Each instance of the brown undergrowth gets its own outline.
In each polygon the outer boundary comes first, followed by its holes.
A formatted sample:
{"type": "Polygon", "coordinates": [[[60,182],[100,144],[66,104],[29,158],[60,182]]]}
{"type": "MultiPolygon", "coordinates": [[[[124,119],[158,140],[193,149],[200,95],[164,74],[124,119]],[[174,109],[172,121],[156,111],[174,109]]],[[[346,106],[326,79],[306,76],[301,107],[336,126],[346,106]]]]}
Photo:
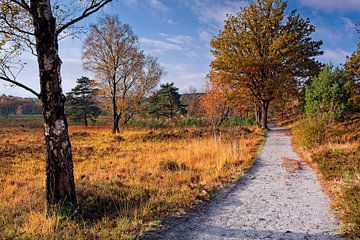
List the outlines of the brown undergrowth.
{"type": "Polygon", "coordinates": [[[335,211],[340,222],[342,231],[346,236],[352,239],[360,239],[360,123],[359,119],[355,119],[340,123],[328,123],[324,126],[323,120],[316,119],[315,121],[309,124],[310,118],[296,123],[293,127],[293,132],[295,148],[300,154],[319,174],[322,184],[325,188],[326,192],[330,195],[332,200],[331,205],[335,211]],[[319,126],[320,130],[316,131],[319,126]]]}
{"type": "Polygon", "coordinates": [[[144,129],[140,130],[127,130],[119,136],[113,136],[107,127],[70,127],[74,158],[74,170],[79,204],[82,211],[74,218],[64,215],[45,218],[44,179],[44,152],[42,131],[41,127],[12,126],[10,129],[3,121],[0,131],[0,236],[7,239],[132,239],[143,232],[158,226],[161,219],[170,215],[183,213],[197,202],[209,199],[213,191],[234,180],[234,175],[250,167],[256,154],[257,149],[263,138],[262,132],[256,128],[247,129],[246,134],[230,134],[238,130],[224,130],[222,140],[215,141],[204,129],[189,129],[181,136],[181,130],[172,129],[165,138],[164,131],[144,129]],[[167,137],[175,134],[177,137],[167,137]]]}

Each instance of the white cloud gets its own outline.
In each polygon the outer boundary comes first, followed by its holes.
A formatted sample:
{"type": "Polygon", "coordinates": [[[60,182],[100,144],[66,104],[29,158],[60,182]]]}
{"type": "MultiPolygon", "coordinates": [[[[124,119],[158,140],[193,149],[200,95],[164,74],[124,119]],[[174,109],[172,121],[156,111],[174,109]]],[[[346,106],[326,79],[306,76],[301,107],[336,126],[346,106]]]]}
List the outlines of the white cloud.
{"type": "Polygon", "coordinates": [[[153,8],[161,11],[166,11],[169,9],[159,0],[147,0],[148,4],[153,8]]]}
{"type": "Polygon", "coordinates": [[[211,35],[206,31],[200,31],[198,34],[200,40],[207,43],[210,43],[211,37],[211,35]]]}
{"type": "Polygon", "coordinates": [[[341,17],[342,23],[343,21],[344,27],[347,29],[345,30],[353,31],[355,30],[356,24],[350,19],[346,17],[341,17]]]}
{"type": "Polygon", "coordinates": [[[169,82],[174,82],[175,86],[179,88],[181,92],[183,92],[191,87],[194,87],[198,89],[203,89],[205,83],[205,79],[207,72],[204,72],[194,71],[193,67],[189,64],[180,63],[176,64],[165,64],[165,68],[167,69],[168,75],[163,79],[162,83],[169,82]]]}
{"type": "Polygon", "coordinates": [[[331,11],[335,10],[358,11],[360,10],[360,0],[300,0],[300,3],[305,6],[320,10],[324,10],[331,11]]]}
{"type": "Polygon", "coordinates": [[[162,53],[170,51],[181,51],[186,55],[190,56],[194,56],[196,55],[193,51],[194,46],[193,45],[194,41],[193,37],[186,35],[172,35],[164,33],[159,33],[158,35],[162,38],[160,39],[140,38],[140,44],[141,44],[151,53],[162,53]]]}
{"type": "Polygon", "coordinates": [[[324,54],[318,58],[321,60],[321,61],[326,63],[330,62],[336,65],[342,64],[345,63],[346,59],[346,57],[351,55],[352,54],[339,48],[337,49],[326,49],[324,50],[324,54]]]}
{"type": "Polygon", "coordinates": [[[233,14],[239,11],[240,7],[243,7],[247,5],[247,1],[237,1],[225,0],[221,1],[209,0],[189,0],[185,2],[191,9],[201,22],[212,25],[216,27],[222,26],[227,14],[233,14]]]}
{"type": "Polygon", "coordinates": [[[172,19],[168,19],[167,22],[167,23],[171,25],[175,25],[176,24],[172,19]]]}
{"type": "MultiPolygon", "coordinates": [[[[166,12],[168,9],[168,7],[164,5],[161,1],[162,0],[146,0],[146,6],[150,6],[153,9],[162,11],[166,12]]],[[[137,6],[139,3],[143,3],[145,1],[133,0],[122,0],[122,1],[126,6],[131,7],[137,6]]]]}
{"type": "Polygon", "coordinates": [[[178,51],[182,50],[181,46],[178,44],[173,43],[165,41],[160,40],[156,40],[147,38],[140,38],[139,43],[150,48],[150,52],[159,53],[167,51],[171,51],[174,50],[178,51]]]}
{"type": "Polygon", "coordinates": [[[158,34],[163,37],[168,41],[172,43],[179,44],[187,44],[192,42],[193,40],[194,39],[190,36],[184,35],[171,35],[163,33],[158,34]]]}

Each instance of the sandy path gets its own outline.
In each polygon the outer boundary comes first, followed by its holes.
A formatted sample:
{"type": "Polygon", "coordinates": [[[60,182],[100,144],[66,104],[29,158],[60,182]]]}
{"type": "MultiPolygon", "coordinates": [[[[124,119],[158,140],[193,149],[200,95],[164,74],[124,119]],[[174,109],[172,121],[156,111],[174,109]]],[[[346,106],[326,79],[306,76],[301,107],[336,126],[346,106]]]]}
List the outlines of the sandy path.
{"type": "Polygon", "coordinates": [[[329,199],[322,191],[315,174],[308,166],[302,164],[302,169],[291,174],[287,173],[282,166],[282,158],[287,157],[293,159],[300,159],[292,149],[290,136],[286,136],[282,128],[274,127],[267,135],[267,139],[263,149],[254,167],[236,184],[220,192],[210,203],[204,204],[183,217],[175,219],[168,219],[164,224],[168,227],[163,231],[153,232],[142,239],[172,239],[176,240],[215,239],[322,239],[327,240],[340,239],[336,234],[338,226],[328,207],[329,199]]]}

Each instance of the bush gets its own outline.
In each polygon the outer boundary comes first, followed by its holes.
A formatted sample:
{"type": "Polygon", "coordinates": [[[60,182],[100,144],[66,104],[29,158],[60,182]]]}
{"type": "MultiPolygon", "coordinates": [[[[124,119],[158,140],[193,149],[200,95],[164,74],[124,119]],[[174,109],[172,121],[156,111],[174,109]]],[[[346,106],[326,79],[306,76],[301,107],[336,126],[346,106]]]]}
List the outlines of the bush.
{"type": "Polygon", "coordinates": [[[131,121],[126,125],[133,127],[150,128],[155,128],[155,129],[159,128],[163,128],[167,127],[167,125],[165,121],[161,120],[142,120],[140,121],[131,121]]]}
{"type": "Polygon", "coordinates": [[[332,65],[328,65],[323,68],[318,77],[313,78],[311,85],[306,87],[305,102],[305,112],[308,117],[312,117],[319,113],[327,113],[336,119],[342,119],[346,113],[349,109],[349,100],[351,96],[351,85],[347,78],[345,71],[341,69],[337,68],[334,69],[332,65]]]}
{"type": "Polygon", "coordinates": [[[181,119],[176,122],[176,126],[177,124],[178,126],[183,128],[188,127],[199,127],[203,125],[203,123],[201,119],[200,118],[192,117],[188,117],[181,119]]]}
{"type": "Polygon", "coordinates": [[[244,126],[248,126],[253,125],[257,122],[256,121],[254,117],[250,117],[244,118],[237,116],[233,116],[224,121],[224,124],[223,122],[222,126],[227,127],[244,126]]]}
{"type": "Polygon", "coordinates": [[[313,117],[304,119],[298,122],[293,129],[293,133],[298,144],[306,149],[310,149],[316,146],[320,145],[324,143],[327,131],[329,127],[330,121],[328,114],[318,114],[313,117]]]}

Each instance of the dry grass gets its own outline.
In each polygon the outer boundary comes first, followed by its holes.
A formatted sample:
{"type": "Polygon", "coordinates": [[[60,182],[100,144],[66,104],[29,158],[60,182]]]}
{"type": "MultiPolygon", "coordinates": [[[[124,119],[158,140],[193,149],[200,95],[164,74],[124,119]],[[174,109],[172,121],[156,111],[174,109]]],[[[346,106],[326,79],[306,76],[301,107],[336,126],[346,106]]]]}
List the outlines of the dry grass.
{"type": "Polygon", "coordinates": [[[319,173],[322,184],[332,198],[331,205],[335,211],[341,223],[342,230],[345,235],[352,239],[360,239],[360,121],[349,121],[342,123],[337,123],[327,126],[322,144],[307,142],[303,147],[301,143],[303,129],[307,124],[299,124],[295,125],[294,138],[294,142],[297,150],[305,159],[309,161],[314,169],[319,173]]]}
{"type": "MultiPolygon", "coordinates": [[[[0,236],[6,239],[83,239],[132,239],[145,231],[157,226],[162,218],[169,215],[183,213],[197,202],[210,199],[212,191],[233,180],[236,173],[243,171],[251,166],[259,145],[263,138],[260,130],[252,129],[251,133],[230,137],[231,141],[225,140],[216,142],[207,135],[187,134],[185,138],[178,137],[163,139],[159,137],[149,139],[149,130],[128,130],[120,136],[113,136],[107,128],[95,127],[70,127],[74,157],[75,177],[79,203],[83,209],[78,218],[72,220],[63,215],[50,218],[44,217],[45,208],[44,195],[44,154],[42,129],[13,126],[12,128],[0,127],[0,236]]],[[[156,137],[159,131],[153,131],[150,135],[156,137]]]]}

